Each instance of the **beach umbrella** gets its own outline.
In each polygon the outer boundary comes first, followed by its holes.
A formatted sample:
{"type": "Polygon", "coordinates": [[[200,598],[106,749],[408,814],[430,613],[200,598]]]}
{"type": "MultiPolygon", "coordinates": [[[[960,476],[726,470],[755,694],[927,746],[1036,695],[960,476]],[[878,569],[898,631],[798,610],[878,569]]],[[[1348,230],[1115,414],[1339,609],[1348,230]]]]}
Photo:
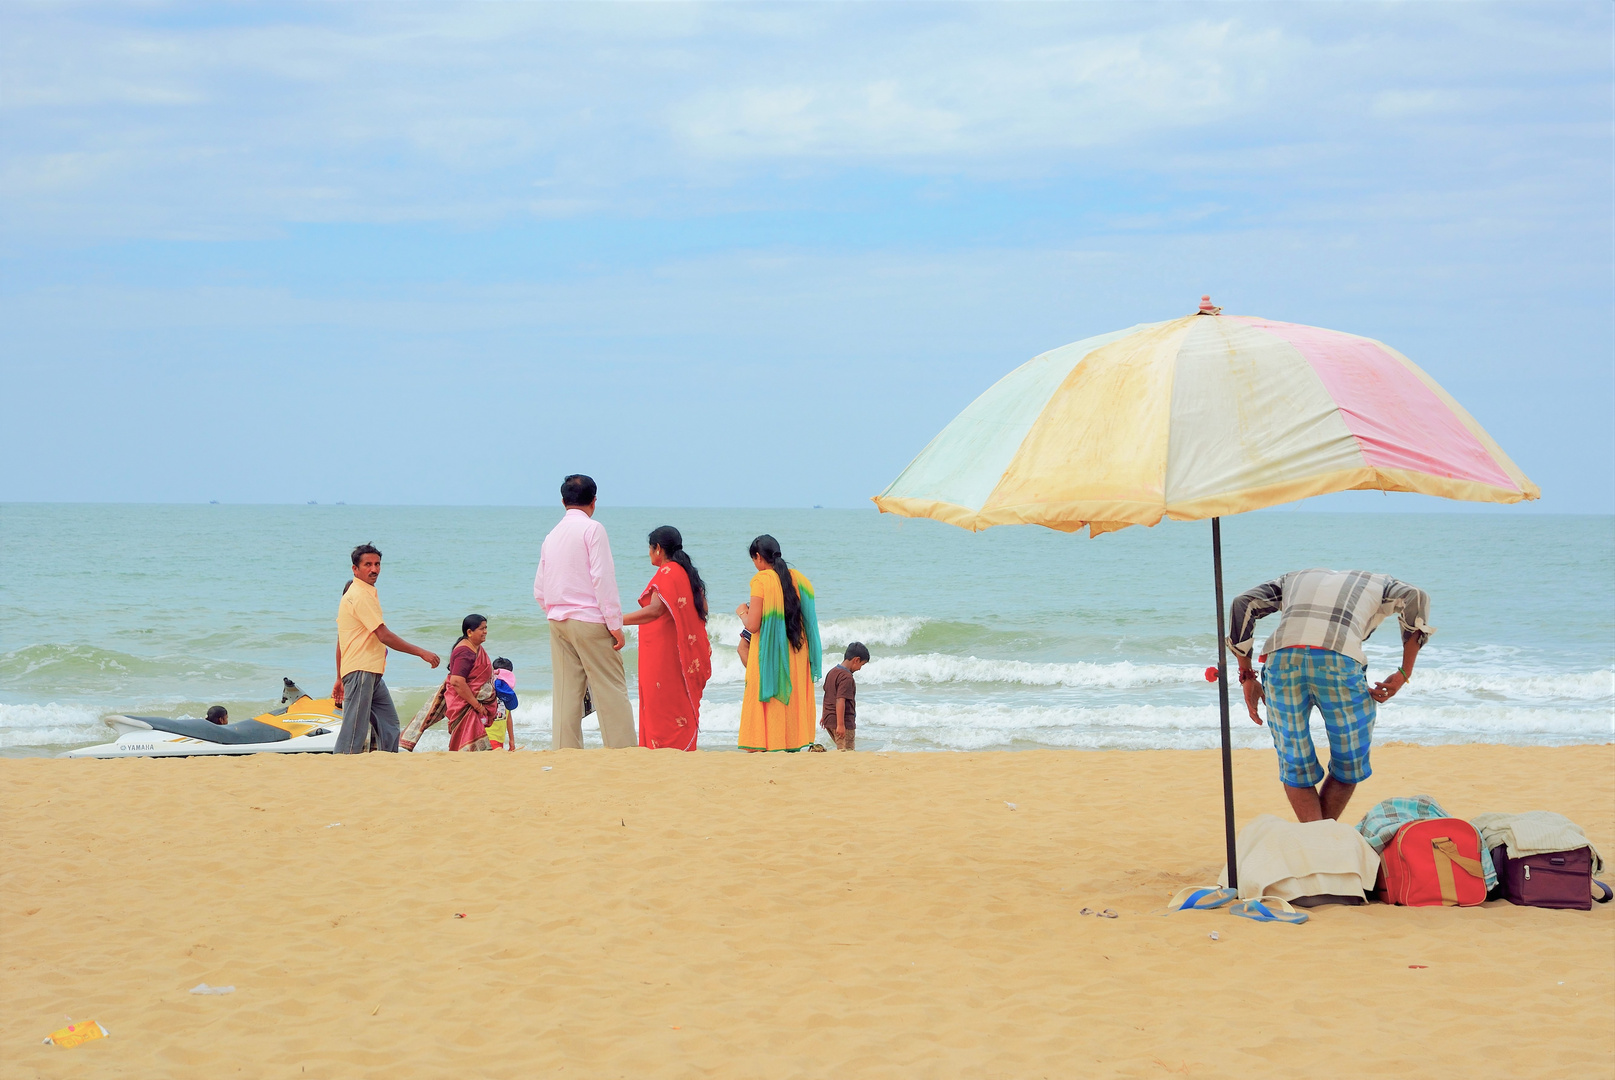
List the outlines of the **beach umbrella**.
{"type": "Polygon", "coordinates": [[[1004,524],[1033,524],[1095,536],[1132,525],[1153,526],[1162,519],[1212,521],[1224,801],[1230,885],[1237,887],[1220,517],[1341,490],[1408,491],[1467,501],[1509,503],[1539,498],[1539,491],[1456,401],[1405,356],[1381,342],[1352,334],[1254,317],[1224,315],[1204,297],[1197,314],[1093,337],[1043,353],[997,381],[943,429],[874,501],[882,512],[936,519],[973,530],[1004,524]]]}

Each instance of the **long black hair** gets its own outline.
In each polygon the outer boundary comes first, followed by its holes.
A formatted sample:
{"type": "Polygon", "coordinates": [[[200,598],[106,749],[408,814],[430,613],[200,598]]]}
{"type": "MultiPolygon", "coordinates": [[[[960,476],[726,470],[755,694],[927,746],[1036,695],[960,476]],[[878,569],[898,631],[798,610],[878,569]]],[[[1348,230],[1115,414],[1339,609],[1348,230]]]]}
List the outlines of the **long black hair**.
{"type": "Polygon", "coordinates": [[[648,543],[661,549],[665,556],[682,567],[688,576],[697,612],[703,623],[708,617],[706,591],[701,576],[684,549],[680,532],[674,526],[664,525],[653,530],[648,537],[648,543]]]}
{"type": "Polygon", "coordinates": [[[462,633],[455,643],[456,647],[467,638],[468,634],[487,622],[487,618],[479,614],[469,614],[462,621],[462,633]]]}
{"type": "Polygon", "coordinates": [[[752,541],[747,552],[752,557],[761,557],[771,565],[780,581],[784,599],[784,609],[787,637],[792,649],[802,649],[804,641],[804,626],[800,599],[778,541],[770,535],[764,533],[752,541]]]}

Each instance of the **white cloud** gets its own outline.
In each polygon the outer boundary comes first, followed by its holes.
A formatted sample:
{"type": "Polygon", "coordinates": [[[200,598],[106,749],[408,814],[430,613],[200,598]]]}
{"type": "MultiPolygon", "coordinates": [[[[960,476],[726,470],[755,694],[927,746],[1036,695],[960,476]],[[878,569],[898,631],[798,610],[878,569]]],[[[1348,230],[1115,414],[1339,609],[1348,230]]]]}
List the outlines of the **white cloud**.
{"type": "Polygon", "coordinates": [[[605,209],[632,214],[701,210],[754,199],[752,180],[868,168],[1001,180],[1144,175],[1189,188],[1288,179],[1295,187],[1374,188],[1399,177],[1437,186],[1484,172],[1521,143],[1508,168],[1543,175],[1609,171],[1609,15],[1593,7],[1222,5],[1212,8],[1149,4],[961,7],[592,5],[340,6],[217,10],[8,6],[0,10],[1,195],[7,231],[117,235],[232,234],[299,221],[487,221],[605,209]]]}
{"type": "Polygon", "coordinates": [[[940,26],[822,67],[810,62],[790,64],[755,81],[711,88],[682,102],[673,113],[674,128],[697,154],[760,158],[797,155],[842,158],[955,158],[959,167],[975,156],[1074,151],[1142,142],[1248,111],[1297,44],[1276,30],[1237,30],[1229,22],[1167,25],[1157,30],[1091,34],[1076,24],[1051,41],[1043,28],[999,27],[986,30],[968,21],[940,26]]]}

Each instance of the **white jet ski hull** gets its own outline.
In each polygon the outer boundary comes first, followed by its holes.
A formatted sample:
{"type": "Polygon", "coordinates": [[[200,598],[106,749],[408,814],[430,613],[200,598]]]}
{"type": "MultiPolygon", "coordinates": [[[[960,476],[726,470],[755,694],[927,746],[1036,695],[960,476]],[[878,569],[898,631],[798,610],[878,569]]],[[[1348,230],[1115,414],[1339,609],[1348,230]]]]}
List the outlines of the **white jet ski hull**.
{"type": "MultiPolygon", "coordinates": [[[[318,734],[314,732],[282,741],[244,744],[219,744],[150,729],[126,730],[115,742],[66,751],[61,757],[79,758],[234,756],[260,754],[333,753],[339,729],[334,726],[318,734]]],[[[117,726],[115,722],[125,717],[107,718],[117,726]]]]}
{"type": "Polygon", "coordinates": [[[297,695],[290,705],[245,721],[219,726],[191,717],[176,718],[114,714],[104,719],[119,734],[114,742],[66,751],[61,757],[88,758],[234,756],[266,754],[333,753],[342,722],[339,708],[328,699],[314,700],[296,690],[295,684],[285,679],[288,696],[297,695]]]}

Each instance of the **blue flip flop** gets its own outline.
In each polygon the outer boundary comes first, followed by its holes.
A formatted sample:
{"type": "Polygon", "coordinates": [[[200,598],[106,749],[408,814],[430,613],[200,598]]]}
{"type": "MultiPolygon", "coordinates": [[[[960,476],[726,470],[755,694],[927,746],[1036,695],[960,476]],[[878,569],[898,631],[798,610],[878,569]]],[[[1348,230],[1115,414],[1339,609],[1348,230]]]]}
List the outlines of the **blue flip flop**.
{"type": "Polygon", "coordinates": [[[1231,914],[1260,922],[1279,922],[1293,924],[1300,924],[1309,920],[1308,913],[1296,910],[1288,901],[1276,896],[1263,896],[1240,902],[1229,909],[1231,914]],[[1267,906],[1268,902],[1275,903],[1281,909],[1276,911],[1267,906]]]}
{"type": "Polygon", "coordinates": [[[1168,911],[1197,910],[1211,910],[1225,906],[1238,898],[1237,891],[1229,888],[1213,886],[1183,888],[1168,901],[1167,907],[1168,911]]]}

